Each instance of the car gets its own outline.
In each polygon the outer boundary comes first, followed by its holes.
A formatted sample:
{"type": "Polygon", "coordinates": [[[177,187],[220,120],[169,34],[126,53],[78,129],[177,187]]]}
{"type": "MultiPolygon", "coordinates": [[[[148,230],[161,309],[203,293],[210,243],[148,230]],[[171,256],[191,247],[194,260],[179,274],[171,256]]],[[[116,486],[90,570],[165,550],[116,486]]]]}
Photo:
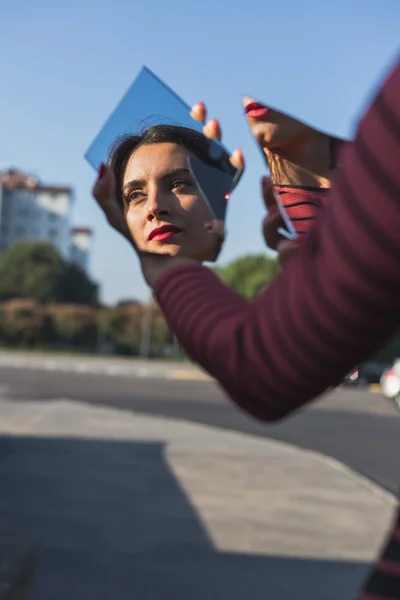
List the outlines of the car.
{"type": "Polygon", "coordinates": [[[393,400],[400,409],[400,359],[396,359],[391,367],[387,368],[383,373],[380,382],[382,394],[387,398],[393,400]]]}
{"type": "Polygon", "coordinates": [[[365,363],[358,366],[352,371],[349,373],[343,382],[343,385],[348,386],[366,387],[372,384],[379,384],[383,373],[386,366],[379,363],[369,362],[370,363],[365,363]]]}

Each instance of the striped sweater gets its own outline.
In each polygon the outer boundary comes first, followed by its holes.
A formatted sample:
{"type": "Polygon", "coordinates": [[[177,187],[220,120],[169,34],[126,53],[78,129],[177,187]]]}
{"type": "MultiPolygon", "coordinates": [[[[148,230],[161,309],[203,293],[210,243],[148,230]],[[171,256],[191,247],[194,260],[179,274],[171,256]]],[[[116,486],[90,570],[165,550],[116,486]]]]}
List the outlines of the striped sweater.
{"type": "Polygon", "coordinates": [[[328,188],[318,188],[295,186],[287,186],[274,185],[274,189],[279,195],[286,212],[292,223],[298,235],[303,235],[308,232],[313,222],[316,218],[320,209],[325,205],[330,189],[328,188]]]}
{"type": "MultiPolygon", "coordinates": [[[[216,378],[232,399],[245,411],[262,420],[273,421],[282,418],[341,381],[354,365],[364,361],[387,340],[400,324],[400,62],[393,70],[359,125],[355,141],[346,145],[341,156],[341,166],[338,170],[324,210],[320,211],[297,253],[268,289],[253,302],[249,302],[223,284],[212,271],[199,265],[178,266],[165,272],[157,279],[154,292],[171,328],[190,356],[216,378]]],[[[400,539],[397,525],[383,555],[366,585],[361,600],[400,599],[400,539]]]]}

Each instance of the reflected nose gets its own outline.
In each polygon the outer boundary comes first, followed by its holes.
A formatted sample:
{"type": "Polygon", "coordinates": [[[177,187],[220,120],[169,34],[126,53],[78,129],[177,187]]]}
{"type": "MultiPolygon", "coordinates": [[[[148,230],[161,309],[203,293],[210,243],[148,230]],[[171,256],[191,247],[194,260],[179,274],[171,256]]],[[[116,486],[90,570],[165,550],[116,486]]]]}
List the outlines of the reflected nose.
{"type": "Polygon", "coordinates": [[[244,108],[249,104],[256,101],[255,100],[255,99],[251,97],[247,96],[243,96],[242,99],[243,106],[244,108]]]}
{"type": "Polygon", "coordinates": [[[160,189],[156,188],[149,193],[147,203],[147,219],[150,221],[157,219],[168,216],[170,213],[169,201],[165,193],[163,193],[160,189]]]}

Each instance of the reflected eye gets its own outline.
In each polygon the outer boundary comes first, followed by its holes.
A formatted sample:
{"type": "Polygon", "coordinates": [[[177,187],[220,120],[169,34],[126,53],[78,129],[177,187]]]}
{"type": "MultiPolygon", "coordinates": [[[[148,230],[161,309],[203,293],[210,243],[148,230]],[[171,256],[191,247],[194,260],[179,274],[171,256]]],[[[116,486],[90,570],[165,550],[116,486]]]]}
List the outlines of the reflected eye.
{"type": "Polygon", "coordinates": [[[179,180],[174,180],[171,185],[171,189],[175,189],[180,190],[184,193],[185,189],[186,188],[192,189],[196,187],[195,186],[194,182],[188,179],[177,179],[179,180]]]}
{"type": "Polygon", "coordinates": [[[133,202],[138,203],[140,200],[145,198],[145,193],[141,190],[132,190],[126,197],[126,201],[128,204],[133,202]]]}

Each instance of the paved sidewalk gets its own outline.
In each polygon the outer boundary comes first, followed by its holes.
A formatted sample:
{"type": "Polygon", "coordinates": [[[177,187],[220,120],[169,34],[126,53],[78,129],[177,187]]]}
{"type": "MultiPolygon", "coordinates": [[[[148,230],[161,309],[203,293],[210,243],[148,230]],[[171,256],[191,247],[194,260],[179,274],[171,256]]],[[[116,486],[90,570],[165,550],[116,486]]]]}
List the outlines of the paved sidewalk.
{"type": "Polygon", "coordinates": [[[35,600],[141,599],[146,600],[259,600],[352,600],[378,550],[393,513],[394,497],[325,457],[278,443],[186,422],[149,417],[62,400],[49,403],[11,402],[4,398],[0,402],[0,536],[34,540],[39,551],[35,600]]]}

